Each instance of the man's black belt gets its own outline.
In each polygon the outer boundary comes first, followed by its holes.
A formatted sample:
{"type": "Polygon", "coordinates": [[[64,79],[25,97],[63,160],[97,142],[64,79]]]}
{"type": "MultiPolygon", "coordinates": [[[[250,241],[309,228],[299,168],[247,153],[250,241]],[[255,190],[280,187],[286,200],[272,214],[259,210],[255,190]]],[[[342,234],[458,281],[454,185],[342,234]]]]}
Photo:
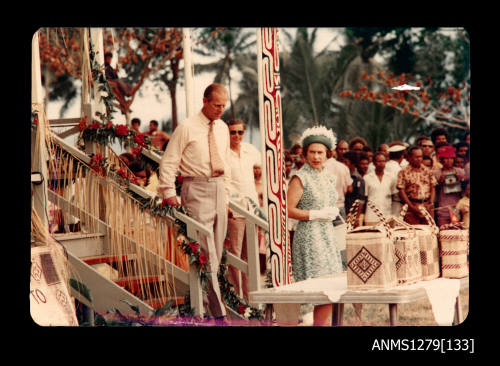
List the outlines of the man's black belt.
{"type": "Polygon", "coordinates": [[[429,201],[429,198],[423,200],[413,199],[410,198],[411,203],[412,202],[419,203],[424,203],[429,201]]]}

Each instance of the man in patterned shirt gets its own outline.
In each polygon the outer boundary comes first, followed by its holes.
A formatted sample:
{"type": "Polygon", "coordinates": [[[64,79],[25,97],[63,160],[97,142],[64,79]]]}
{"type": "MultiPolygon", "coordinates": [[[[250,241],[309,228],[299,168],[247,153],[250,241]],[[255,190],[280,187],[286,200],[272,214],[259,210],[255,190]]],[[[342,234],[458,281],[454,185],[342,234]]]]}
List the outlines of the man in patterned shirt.
{"type": "Polygon", "coordinates": [[[435,197],[435,188],[437,181],[430,169],[422,164],[422,160],[423,154],[421,148],[415,146],[410,148],[408,152],[409,158],[409,165],[398,173],[397,184],[396,186],[399,191],[400,196],[404,203],[408,204],[408,210],[404,220],[410,224],[428,224],[424,216],[420,211],[419,206],[423,206],[432,216],[435,197]]]}

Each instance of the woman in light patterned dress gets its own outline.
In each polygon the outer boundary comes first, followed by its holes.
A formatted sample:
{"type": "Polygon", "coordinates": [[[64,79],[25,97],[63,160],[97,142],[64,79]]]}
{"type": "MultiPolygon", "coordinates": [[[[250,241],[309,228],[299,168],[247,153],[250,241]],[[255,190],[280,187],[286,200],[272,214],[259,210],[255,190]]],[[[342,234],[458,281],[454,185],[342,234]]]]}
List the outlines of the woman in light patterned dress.
{"type": "MultiPolygon", "coordinates": [[[[335,148],[336,139],[332,132],[321,125],[305,130],[302,136],[302,146],[306,164],[292,176],[289,184],[287,200],[288,214],[289,218],[299,220],[292,243],[292,272],[296,281],[302,281],[308,279],[334,274],[342,271],[342,264],[332,221],[339,215],[339,210],[335,206],[337,198],[335,177],[326,170],[323,165],[327,158],[327,151],[335,148]]],[[[332,303],[314,306],[314,325],[326,325],[332,310],[332,303]]]]}

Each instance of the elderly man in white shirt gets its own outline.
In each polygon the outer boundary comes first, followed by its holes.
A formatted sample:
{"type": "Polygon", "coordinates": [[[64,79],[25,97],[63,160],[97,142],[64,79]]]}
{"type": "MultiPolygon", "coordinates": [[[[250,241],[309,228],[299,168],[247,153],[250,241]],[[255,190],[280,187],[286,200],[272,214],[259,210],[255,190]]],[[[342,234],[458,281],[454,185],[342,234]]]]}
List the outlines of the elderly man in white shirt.
{"type": "MultiPolygon", "coordinates": [[[[392,215],[392,200],[391,196],[396,189],[396,177],[385,170],[386,160],[385,154],[381,152],[377,152],[374,157],[375,171],[367,174],[363,177],[365,184],[365,194],[367,195],[367,199],[374,203],[375,205],[382,213],[385,217],[392,215]]],[[[380,221],[377,215],[367,205],[365,215],[365,225],[376,225],[380,221]]]]}
{"type": "Polygon", "coordinates": [[[175,182],[178,171],[183,177],[183,183],[181,191],[181,198],[182,206],[200,223],[210,228],[214,233],[213,240],[203,236],[200,240],[201,253],[207,257],[210,263],[210,273],[207,292],[208,307],[211,314],[223,324],[226,312],[221,296],[217,276],[227,229],[229,189],[231,179],[229,163],[230,157],[230,147],[228,126],[220,118],[224,112],[228,99],[227,90],[221,84],[211,84],[206,88],[203,98],[203,106],[200,112],[188,118],[178,125],[171,137],[160,163],[160,176],[158,190],[161,196],[167,199],[167,204],[174,206],[180,205],[176,195],[175,182]]]}
{"type": "MultiPolygon", "coordinates": [[[[235,119],[228,121],[228,125],[230,137],[230,156],[229,165],[231,170],[230,193],[230,198],[245,209],[250,210],[249,198],[258,206],[259,200],[255,184],[253,166],[261,163],[261,153],[252,145],[242,141],[245,133],[246,125],[242,120],[235,119]]],[[[245,231],[246,225],[244,217],[230,211],[228,221],[228,230],[230,245],[229,251],[246,262],[247,260],[247,245],[245,231]]],[[[236,293],[243,295],[244,298],[248,298],[248,275],[242,272],[240,281],[240,271],[233,266],[229,266],[228,271],[228,280],[234,285],[236,293]]]]}

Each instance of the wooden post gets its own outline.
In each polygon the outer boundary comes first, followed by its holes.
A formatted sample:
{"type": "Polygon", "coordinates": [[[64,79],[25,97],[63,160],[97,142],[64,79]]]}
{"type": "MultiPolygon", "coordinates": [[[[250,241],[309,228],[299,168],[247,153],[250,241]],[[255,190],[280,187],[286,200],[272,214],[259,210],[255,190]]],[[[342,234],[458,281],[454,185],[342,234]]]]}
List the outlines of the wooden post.
{"type": "MultiPolygon", "coordinates": [[[[102,65],[104,68],[104,59],[103,36],[103,32],[102,28],[90,28],[90,37],[92,46],[95,53],[95,57],[99,65],[102,65]]],[[[94,107],[94,113],[99,112],[106,115],[106,107],[102,99],[102,96],[105,92],[98,90],[101,84],[97,79],[94,83],[94,99],[93,103],[94,107]]]]}
{"type": "Polygon", "coordinates": [[[246,223],[246,232],[247,250],[248,266],[248,270],[249,292],[256,291],[260,290],[260,276],[259,253],[259,243],[257,229],[258,231],[257,224],[250,222],[247,218],[246,223]]]}
{"type": "Polygon", "coordinates": [[[259,28],[257,35],[259,102],[259,116],[262,142],[263,174],[265,178],[264,201],[264,207],[269,223],[269,242],[270,246],[272,279],[273,286],[279,286],[291,283],[291,257],[288,228],[288,216],[286,206],[287,183],[284,171],[284,157],[280,86],[278,38],[278,28],[259,28]]]}
{"type": "Polygon", "coordinates": [[[41,73],[39,49],[39,39],[37,30],[34,35],[32,41],[32,111],[36,110],[38,113],[38,124],[35,132],[32,132],[31,157],[32,164],[31,168],[32,172],[40,172],[43,178],[43,182],[37,185],[32,185],[33,193],[33,207],[42,221],[45,227],[48,227],[47,189],[48,172],[47,165],[48,155],[45,140],[45,113],[43,101],[43,92],[41,80],[41,73]]]}
{"type": "Polygon", "coordinates": [[[397,308],[397,304],[389,304],[390,325],[393,326],[395,326],[398,320],[397,308]]]}
{"type": "Polygon", "coordinates": [[[186,110],[187,118],[194,114],[194,97],[193,93],[194,87],[192,56],[192,48],[191,35],[190,28],[183,28],[183,48],[184,68],[185,86],[186,106],[186,110]]]}

